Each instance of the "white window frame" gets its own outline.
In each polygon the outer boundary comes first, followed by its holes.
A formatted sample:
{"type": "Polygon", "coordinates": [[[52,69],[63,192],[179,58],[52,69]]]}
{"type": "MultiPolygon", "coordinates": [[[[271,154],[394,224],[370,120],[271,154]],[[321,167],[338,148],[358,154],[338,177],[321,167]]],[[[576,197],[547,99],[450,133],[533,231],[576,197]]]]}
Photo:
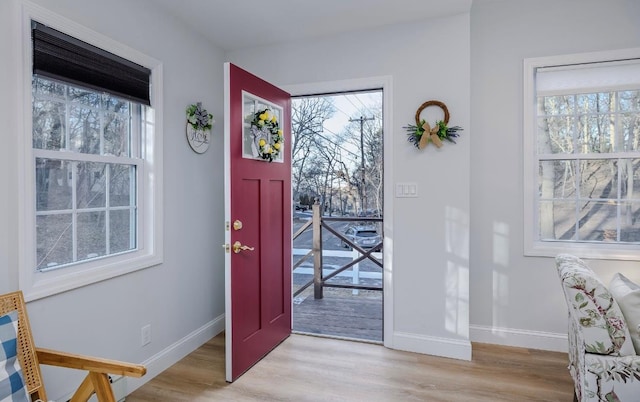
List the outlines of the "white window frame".
{"type": "Polygon", "coordinates": [[[23,115],[21,134],[19,165],[19,254],[18,274],[19,286],[28,301],[37,299],[101,281],[160,264],[163,260],[163,214],[162,191],[163,176],[162,157],[162,125],[163,107],[162,84],[163,67],[159,61],[41,7],[25,2],[22,7],[21,33],[23,50],[21,72],[21,82],[23,98],[20,103],[23,115]],[[57,30],[150,69],[151,73],[150,96],[152,112],[143,126],[141,141],[142,166],[138,174],[138,235],[137,250],[129,252],[74,264],[63,268],[41,272],[36,270],[35,181],[34,151],[32,147],[32,107],[31,102],[32,80],[32,56],[31,23],[32,19],[57,30]]]}
{"type": "Polygon", "coordinates": [[[609,243],[546,241],[541,241],[538,234],[539,219],[538,215],[537,194],[538,176],[537,157],[536,86],[535,75],[538,68],[633,59],[640,59],[640,48],[607,51],[525,59],[523,67],[523,154],[523,164],[524,220],[523,224],[524,232],[524,256],[545,256],[552,257],[560,253],[568,252],[584,258],[620,260],[637,260],[640,253],[637,245],[609,243]]]}

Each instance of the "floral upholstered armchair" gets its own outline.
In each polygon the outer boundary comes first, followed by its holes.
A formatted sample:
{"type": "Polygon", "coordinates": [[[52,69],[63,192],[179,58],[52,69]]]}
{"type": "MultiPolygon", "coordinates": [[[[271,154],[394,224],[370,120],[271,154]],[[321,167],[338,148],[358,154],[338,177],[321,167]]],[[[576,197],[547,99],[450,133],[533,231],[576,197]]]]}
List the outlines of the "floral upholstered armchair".
{"type": "MultiPolygon", "coordinates": [[[[575,401],[588,401],[625,402],[640,401],[640,359],[635,350],[625,318],[617,302],[607,288],[581,259],[566,253],[556,256],[556,263],[569,311],[569,369],[575,385],[575,401]]],[[[638,327],[631,330],[638,331],[638,327]]]]}

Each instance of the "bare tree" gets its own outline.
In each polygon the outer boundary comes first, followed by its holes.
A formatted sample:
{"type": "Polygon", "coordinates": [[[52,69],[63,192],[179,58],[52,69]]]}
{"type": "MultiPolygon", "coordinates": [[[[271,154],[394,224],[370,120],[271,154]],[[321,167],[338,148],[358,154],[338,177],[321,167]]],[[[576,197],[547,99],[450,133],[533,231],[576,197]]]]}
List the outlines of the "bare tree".
{"type": "MultiPolygon", "coordinates": [[[[348,126],[346,130],[349,135],[347,137],[354,147],[360,148],[364,156],[364,161],[365,171],[363,176],[362,174],[361,165],[354,168],[351,174],[352,178],[360,177],[364,176],[364,183],[352,180],[353,184],[358,187],[359,193],[367,195],[367,208],[376,210],[380,214],[383,208],[383,158],[382,105],[381,102],[366,109],[362,109],[357,112],[358,116],[363,116],[366,114],[371,118],[363,122],[363,136],[362,145],[360,142],[360,125],[348,126]]],[[[366,207],[362,204],[361,208],[366,207]]]]}
{"type": "MultiPolygon", "coordinates": [[[[328,213],[335,211],[345,214],[349,208],[357,207],[356,196],[366,194],[371,200],[369,208],[373,208],[378,211],[382,210],[382,114],[381,102],[372,108],[366,107],[358,111],[372,117],[363,128],[361,148],[360,125],[347,125],[343,131],[336,133],[323,131],[323,121],[332,116],[335,110],[332,97],[321,97],[296,98],[292,104],[293,137],[292,146],[293,191],[295,199],[306,200],[310,197],[315,198],[322,202],[328,213]],[[364,164],[367,170],[363,173],[359,168],[364,164]],[[367,179],[362,182],[363,175],[367,179]],[[357,136],[357,141],[352,137],[357,136]]],[[[360,211],[365,203],[360,202],[360,211]]]]}
{"type": "Polygon", "coordinates": [[[322,132],[323,121],[333,116],[335,109],[330,98],[322,97],[305,97],[294,99],[292,105],[292,160],[293,182],[293,192],[295,197],[300,194],[301,186],[304,181],[303,175],[306,170],[306,165],[311,154],[318,147],[320,137],[317,135],[322,132]]]}
{"type": "Polygon", "coordinates": [[[333,210],[333,200],[332,198],[334,182],[338,176],[336,173],[336,166],[339,160],[339,147],[337,143],[327,143],[326,145],[318,148],[318,155],[322,166],[324,167],[323,178],[320,191],[318,191],[321,195],[321,199],[326,210],[331,214],[333,210]]]}
{"type": "Polygon", "coordinates": [[[366,180],[367,192],[370,196],[370,204],[376,212],[376,215],[380,216],[383,209],[383,153],[382,104],[373,109],[375,119],[366,124],[367,128],[364,136],[366,168],[366,180]]]}

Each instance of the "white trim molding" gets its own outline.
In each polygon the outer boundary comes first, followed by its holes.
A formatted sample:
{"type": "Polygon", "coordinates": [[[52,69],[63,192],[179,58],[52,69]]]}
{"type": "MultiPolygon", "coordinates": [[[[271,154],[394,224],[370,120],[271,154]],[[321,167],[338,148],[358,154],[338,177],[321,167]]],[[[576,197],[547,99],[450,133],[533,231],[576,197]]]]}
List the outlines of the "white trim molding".
{"type": "Polygon", "coordinates": [[[566,333],[556,333],[508,328],[495,327],[476,325],[470,325],[470,338],[472,342],[484,343],[524,348],[535,349],[568,353],[568,341],[566,333]]]}
{"type": "Polygon", "coordinates": [[[471,341],[464,339],[460,339],[426,336],[419,334],[395,332],[393,336],[393,348],[399,350],[430,355],[450,358],[468,361],[472,360],[472,350],[471,341]]]}
{"type": "Polygon", "coordinates": [[[392,340],[394,331],[393,325],[394,321],[393,299],[393,239],[393,206],[394,200],[392,188],[393,178],[392,174],[393,158],[392,136],[393,118],[392,102],[393,96],[393,81],[391,75],[374,77],[290,85],[284,85],[280,87],[294,96],[309,95],[317,95],[375,89],[383,89],[383,140],[384,168],[383,179],[385,184],[383,197],[384,201],[383,241],[384,257],[383,264],[384,268],[383,279],[383,297],[384,303],[383,307],[384,325],[383,332],[384,346],[391,348],[396,348],[392,340]]]}

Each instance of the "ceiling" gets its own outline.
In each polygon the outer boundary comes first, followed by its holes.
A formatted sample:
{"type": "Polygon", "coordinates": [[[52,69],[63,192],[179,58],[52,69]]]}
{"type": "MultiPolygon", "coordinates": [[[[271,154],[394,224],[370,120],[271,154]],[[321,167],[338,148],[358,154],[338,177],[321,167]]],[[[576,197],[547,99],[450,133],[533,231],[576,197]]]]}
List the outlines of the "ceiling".
{"type": "Polygon", "coordinates": [[[227,51],[304,39],[315,38],[342,32],[359,30],[400,23],[405,23],[469,12],[473,0],[269,0],[151,0],[152,4],[160,7],[188,25],[221,48],[227,51]]]}

